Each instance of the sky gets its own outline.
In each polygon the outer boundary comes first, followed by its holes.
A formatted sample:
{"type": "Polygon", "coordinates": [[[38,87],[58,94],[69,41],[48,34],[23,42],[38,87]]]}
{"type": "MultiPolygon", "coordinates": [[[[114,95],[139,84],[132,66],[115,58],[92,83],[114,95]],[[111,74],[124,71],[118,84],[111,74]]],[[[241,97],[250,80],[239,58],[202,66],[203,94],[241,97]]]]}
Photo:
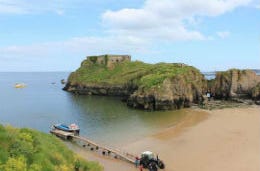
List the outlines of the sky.
{"type": "Polygon", "coordinates": [[[254,0],[140,0],[17,0],[0,0],[0,72],[55,71],[75,71],[86,56],[106,54],[126,54],[131,55],[133,61],[137,60],[152,63],[164,62],[171,63],[183,63],[194,66],[202,71],[211,71],[226,70],[231,68],[246,69],[260,69],[260,0],[254,0]]]}

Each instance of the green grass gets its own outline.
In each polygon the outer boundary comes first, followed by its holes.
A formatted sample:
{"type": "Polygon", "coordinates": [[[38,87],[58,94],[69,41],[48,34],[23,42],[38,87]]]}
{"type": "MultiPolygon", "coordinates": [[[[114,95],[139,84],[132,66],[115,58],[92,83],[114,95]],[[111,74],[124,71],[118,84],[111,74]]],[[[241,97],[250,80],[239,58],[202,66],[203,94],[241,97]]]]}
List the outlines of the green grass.
{"type": "Polygon", "coordinates": [[[181,66],[174,64],[160,63],[152,66],[152,68],[148,74],[143,76],[140,80],[139,85],[144,87],[146,88],[150,88],[155,87],[163,83],[164,80],[168,78],[169,79],[171,79],[177,77],[182,77],[186,80],[184,81],[193,81],[188,79],[188,78],[191,72],[199,72],[199,71],[192,67],[188,66],[181,66]]]}
{"type": "Polygon", "coordinates": [[[77,156],[64,145],[60,140],[53,136],[33,130],[25,128],[19,129],[8,126],[5,127],[1,125],[0,126],[0,171],[51,171],[71,171],[75,170],[75,166],[79,166],[79,171],[98,171],[102,170],[100,166],[96,163],[91,162],[87,162],[83,160],[77,156]]]}
{"type": "Polygon", "coordinates": [[[154,88],[163,83],[166,78],[173,78],[177,76],[184,76],[187,81],[192,81],[194,80],[189,80],[188,75],[192,73],[198,73],[200,74],[198,70],[194,68],[194,67],[176,64],[159,63],[157,64],[147,64],[139,61],[131,62],[126,62],[115,64],[113,68],[109,68],[104,65],[92,64],[89,63],[88,60],[82,62],[81,67],[70,75],[69,80],[70,84],[73,85],[79,84],[82,85],[116,85],[123,86],[131,83],[143,88],[146,89],[154,88]]]}
{"type": "Polygon", "coordinates": [[[77,83],[88,84],[96,84],[96,83],[114,85],[116,84],[121,85],[133,80],[144,74],[149,70],[150,66],[149,64],[145,64],[141,62],[125,62],[120,64],[114,65],[116,66],[112,69],[107,68],[105,65],[101,65],[95,64],[89,65],[85,64],[88,63],[83,61],[84,65],[82,66],[75,72],[70,75],[69,81],[73,83],[73,84],[77,83]]]}

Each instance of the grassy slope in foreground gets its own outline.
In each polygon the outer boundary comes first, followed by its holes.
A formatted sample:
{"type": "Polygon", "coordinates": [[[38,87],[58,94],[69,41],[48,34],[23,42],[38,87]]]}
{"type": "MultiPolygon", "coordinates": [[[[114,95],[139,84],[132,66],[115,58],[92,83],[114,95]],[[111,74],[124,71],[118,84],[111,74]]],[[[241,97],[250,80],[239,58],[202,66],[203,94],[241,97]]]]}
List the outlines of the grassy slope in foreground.
{"type": "Polygon", "coordinates": [[[98,171],[102,170],[100,166],[96,163],[91,162],[87,162],[81,159],[77,156],[64,145],[60,140],[53,136],[33,130],[25,128],[20,129],[14,128],[10,126],[5,126],[0,125],[0,171],[59,171],[71,171],[75,170],[84,171],[98,171]]]}
{"type": "MultiPolygon", "coordinates": [[[[69,80],[70,85],[116,85],[123,86],[131,83],[136,85],[140,88],[150,89],[151,88],[155,88],[159,85],[162,84],[165,79],[174,77],[178,75],[187,75],[191,72],[200,73],[197,69],[193,67],[179,64],[170,64],[164,63],[152,64],[148,64],[138,61],[130,62],[126,62],[120,63],[115,65],[112,69],[107,67],[104,65],[95,64],[91,64],[88,60],[82,62],[81,67],[70,75],[69,80]]],[[[187,81],[193,81],[192,79],[187,81]]]]}

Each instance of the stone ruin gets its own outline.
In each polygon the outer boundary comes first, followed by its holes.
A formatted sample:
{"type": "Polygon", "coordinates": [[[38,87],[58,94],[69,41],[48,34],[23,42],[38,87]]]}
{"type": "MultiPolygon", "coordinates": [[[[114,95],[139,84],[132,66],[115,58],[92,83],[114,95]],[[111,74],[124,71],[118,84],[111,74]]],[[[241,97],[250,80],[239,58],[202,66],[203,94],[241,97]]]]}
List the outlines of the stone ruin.
{"type": "Polygon", "coordinates": [[[115,65],[113,64],[121,63],[127,61],[131,61],[131,56],[129,55],[101,55],[97,56],[87,56],[87,60],[94,64],[105,65],[109,68],[113,67],[115,65]]]}

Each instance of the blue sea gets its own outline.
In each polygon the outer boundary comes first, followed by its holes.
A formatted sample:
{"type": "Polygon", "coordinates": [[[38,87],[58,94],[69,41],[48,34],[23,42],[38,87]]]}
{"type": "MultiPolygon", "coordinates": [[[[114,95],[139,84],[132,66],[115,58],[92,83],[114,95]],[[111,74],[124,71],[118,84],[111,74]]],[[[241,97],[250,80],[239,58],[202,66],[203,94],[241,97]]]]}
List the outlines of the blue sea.
{"type": "Polygon", "coordinates": [[[48,133],[52,124],[59,123],[67,123],[65,124],[75,123],[79,125],[81,129],[81,135],[85,136],[100,143],[109,144],[123,144],[127,142],[131,142],[165,128],[172,126],[184,118],[189,112],[186,110],[158,112],[147,112],[139,110],[135,110],[127,107],[125,103],[122,102],[120,98],[112,97],[75,95],[62,90],[63,86],[60,82],[61,79],[67,79],[69,72],[41,72],[3,73],[0,73],[0,124],[9,124],[16,127],[26,127],[36,129],[48,133]],[[26,84],[26,88],[14,88],[15,83],[22,83],[26,84]]]}

